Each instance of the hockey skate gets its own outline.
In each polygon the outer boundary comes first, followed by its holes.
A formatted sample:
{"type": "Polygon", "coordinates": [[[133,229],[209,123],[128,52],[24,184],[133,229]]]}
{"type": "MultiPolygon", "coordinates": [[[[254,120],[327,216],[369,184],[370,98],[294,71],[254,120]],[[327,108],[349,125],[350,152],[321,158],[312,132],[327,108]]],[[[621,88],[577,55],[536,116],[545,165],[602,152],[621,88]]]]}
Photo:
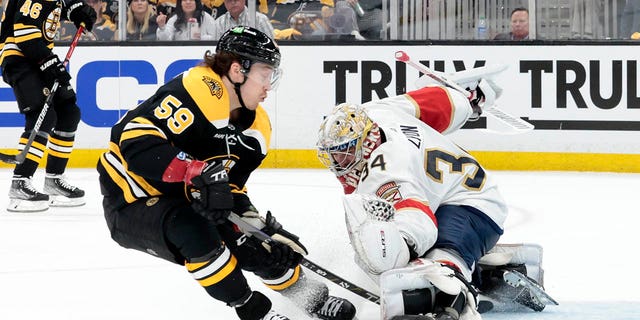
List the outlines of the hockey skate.
{"type": "Polygon", "coordinates": [[[392,320],[435,320],[437,319],[430,315],[399,315],[401,316],[396,316],[391,319],[392,320]]]}
{"type": "Polygon", "coordinates": [[[356,309],[352,303],[345,299],[329,295],[329,289],[325,283],[309,278],[303,273],[295,284],[290,287],[280,291],[284,296],[290,299],[293,303],[302,307],[305,311],[316,319],[331,320],[350,320],[354,318],[356,313],[356,309]]]}
{"type": "Polygon", "coordinates": [[[356,311],[354,306],[348,300],[341,298],[332,296],[328,296],[324,303],[319,309],[311,313],[315,316],[320,319],[327,320],[350,320],[354,318],[356,311]]]}
{"type": "Polygon", "coordinates": [[[10,200],[6,211],[15,212],[35,212],[44,211],[49,208],[49,196],[46,194],[38,192],[32,185],[30,177],[13,177],[9,195],[10,200]]]}
{"type": "Polygon", "coordinates": [[[270,310],[264,317],[259,320],[290,320],[289,318],[279,314],[273,310],[270,310]]]}
{"type": "Polygon", "coordinates": [[[84,191],[68,183],[63,175],[52,175],[49,174],[45,177],[44,192],[49,195],[49,205],[56,207],[68,207],[81,206],[85,204],[84,191]]]}
{"type": "Polygon", "coordinates": [[[482,295],[489,298],[497,308],[506,309],[513,309],[523,306],[538,312],[542,311],[547,304],[558,305],[558,302],[546,293],[543,287],[543,271],[541,267],[542,259],[542,247],[525,243],[520,245],[499,245],[494,248],[491,253],[481,259],[478,265],[479,272],[478,287],[482,295]]]}
{"type": "Polygon", "coordinates": [[[272,303],[265,295],[258,291],[253,291],[248,297],[248,299],[240,304],[235,305],[236,313],[241,320],[257,319],[262,320],[291,320],[287,317],[282,315],[271,309],[272,303]]]}

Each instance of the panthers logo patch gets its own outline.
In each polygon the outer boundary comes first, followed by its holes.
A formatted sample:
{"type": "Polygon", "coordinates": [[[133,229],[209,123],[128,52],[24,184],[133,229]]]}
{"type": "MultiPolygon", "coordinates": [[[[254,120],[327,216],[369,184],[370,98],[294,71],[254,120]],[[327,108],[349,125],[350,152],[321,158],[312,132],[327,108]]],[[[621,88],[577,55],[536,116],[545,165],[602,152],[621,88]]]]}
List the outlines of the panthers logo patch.
{"type": "Polygon", "coordinates": [[[222,96],[223,92],[223,88],[221,83],[215,79],[204,75],[202,81],[209,87],[211,94],[211,95],[217,97],[219,100],[222,96]]]}
{"type": "Polygon", "coordinates": [[[391,203],[394,203],[403,199],[399,189],[400,187],[394,182],[388,182],[379,187],[376,191],[376,195],[380,198],[384,199],[391,203]]]}

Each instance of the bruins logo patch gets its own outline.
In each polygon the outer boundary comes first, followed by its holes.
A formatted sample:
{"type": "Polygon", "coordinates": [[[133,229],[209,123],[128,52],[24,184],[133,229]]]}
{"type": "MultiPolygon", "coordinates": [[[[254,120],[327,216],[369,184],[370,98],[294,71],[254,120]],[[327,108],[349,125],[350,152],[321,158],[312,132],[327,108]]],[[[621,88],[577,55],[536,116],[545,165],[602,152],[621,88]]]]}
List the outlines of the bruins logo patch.
{"type": "Polygon", "coordinates": [[[380,198],[384,199],[392,203],[402,200],[402,196],[400,192],[399,187],[395,182],[389,182],[385,184],[384,184],[377,189],[376,191],[376,195],[380,198]]]}
{"type": "Polygon", "coordinates": [[[219,100],[222,96],[223,92],[223,88],[221,83],[215,79],[204,75],[202,81],[209,87],[211,94],[211,95],[217,97],[219,100]]]}
{"type": "Polygon", "coordinates": [[[60,5],[52,11],[47,17],[43,23],[43,34],[45,38],[49,41],[53,41],[57,30],[59,26],[60,22],[60,18],[62,9],[61,9],[60,5]]]}
{"type": "Polygon", "coordinates": [[[149,198],[146,202],[146,206],[150,207],[156,204],[159,200],[159,198],[157,197],[151,197],[153,198],[149,198]]]}

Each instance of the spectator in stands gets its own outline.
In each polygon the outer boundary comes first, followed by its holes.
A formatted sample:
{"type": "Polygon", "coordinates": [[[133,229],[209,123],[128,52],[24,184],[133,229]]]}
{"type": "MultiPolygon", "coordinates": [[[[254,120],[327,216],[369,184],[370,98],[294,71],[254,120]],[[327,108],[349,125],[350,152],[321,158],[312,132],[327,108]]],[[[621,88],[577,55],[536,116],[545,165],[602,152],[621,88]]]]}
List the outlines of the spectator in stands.
{"type": "MultiPolygon", "coordinates": [[[[119,14],[118,15],[119,5],[119,0],[102,0],[104,4],[104,9],[103,14],[108,16],[109,18],[116,27],[116,29],[118,24],[117,22],[119,14]]],[[[117,32],[114,33],[117,35],[117,32]]]]}
{"type": "Polygon", "coordinates": [[[96,13],[97,18],[91,33],[86,33],[82,39],[96,40],[101,41],[106,41],[113,40],[116,27],[107,14],[105,14],[107,2],[103,0],[85,0],[86,4],[92,7],[96,13]]]}
{"type": "MultiPolygon", "coordinates": [[[[222,34],[233,27],[240,25],[253,26],[249,20],[249,16],[248,9],[246,5],[246,0],[224,0],[224,6],[228,12],[218,17],[215,21],[215,33],[214,38],[215,40],[219,39],[222,34]]],[[[274,40],[274,29],[270,22],[268,17],[260,12],[256,12],[255,19],[255,28],[261,31],[274,40]]]]}
{"type": "Polygon", "coordinates": [[[360,35],[366,39],[373,40],[381,39],[381,33],[383,21],[382,20],[382,0],[345,0],[354,10],[357,15],[357,19],[356,19],[360,35]]]}
{"type": "Polygon", "coordinates": [[[214,18],[204,10],[201,0],[177,0],[175,14],[169,18],[165,14],[159,13],[156,20],[158,27],[156,34],[158,40],[215,40],[214,36],[215,34],[214,18]]]}
{"type": "Polygon", "coordinates": [[[156,16],[162,13],[163,14],[167,16],[169,18],[172,16],[175,11],[176,5],[176,0],[160,0],[156,5],[156,13],[155,11],[156,16]]]}
{"type": "MultiPolygon", "coordinates": [[[[227,12],[227,11],[224,5],[224,0],[203,0],[203,4],[205,9],[206,10],[210,13],[213,18],[216,19],[222,15],[227,12]]],[[[262,0],[265,1],[266,3],[266,0],[262,0]]]]}
{"type": "MultiPolygon", "coordinates": [[[[127,9],[126,26],[126,40],[155,40],[157,27],[155,11],[152,3],[147,0],[127,0],[128,5],[127,9]]],[[[118,39],[117,30],[115,38],[118,39]]]]}
{"type": "Polygon", "coordinates": [[[626,4],[625,4],[621,19],[620,28],[620,37],[623,39],[630,39],[634,33],[640,31],[640,0],[626,0],[626,4]]]}
{"type": "Polygon", "coordinates": [[[511,13],[511,31],[508,33],[501,33],[495,36],[493,40],[529,40],[529,17],[528,8],[520,7],[515,9],[511,13]]]}

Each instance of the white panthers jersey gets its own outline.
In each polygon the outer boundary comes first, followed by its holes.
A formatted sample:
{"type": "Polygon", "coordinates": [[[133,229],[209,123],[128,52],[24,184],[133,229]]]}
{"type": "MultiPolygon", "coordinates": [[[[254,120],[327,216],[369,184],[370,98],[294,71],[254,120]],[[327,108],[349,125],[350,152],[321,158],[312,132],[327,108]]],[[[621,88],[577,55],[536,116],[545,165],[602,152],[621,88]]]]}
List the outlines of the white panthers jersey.
{"type": "MultiPolygon", "coordinates": [[[[424,114],[429,111],[429,107],[419,102],[414,93],[371,102],[364,104],[368,115],[383,131],[384,142],[372,151],[355,190],[356,193],[374,195],[387,200],[396,205],[400,202],[411,202],[409,209],[397,214],[395,220],[410,244],[420,256],[433,245],[437,236],[437,222],[433,215],[440,205],[464,205],[473,207],[483,212],[502,229],[507,215],[507,207],[490,174],[486,172],[474,158],[446,137],[425,123],[424,114]],[[431,210],[424,208],[420,208],[421,204],[426,204],[431,210]]],[[[439,131],[452,131],[460,128],[472,111],[466,98],[454,91],[446,91],[449,96],[448,122],[440,126],[439,131]]]]}

